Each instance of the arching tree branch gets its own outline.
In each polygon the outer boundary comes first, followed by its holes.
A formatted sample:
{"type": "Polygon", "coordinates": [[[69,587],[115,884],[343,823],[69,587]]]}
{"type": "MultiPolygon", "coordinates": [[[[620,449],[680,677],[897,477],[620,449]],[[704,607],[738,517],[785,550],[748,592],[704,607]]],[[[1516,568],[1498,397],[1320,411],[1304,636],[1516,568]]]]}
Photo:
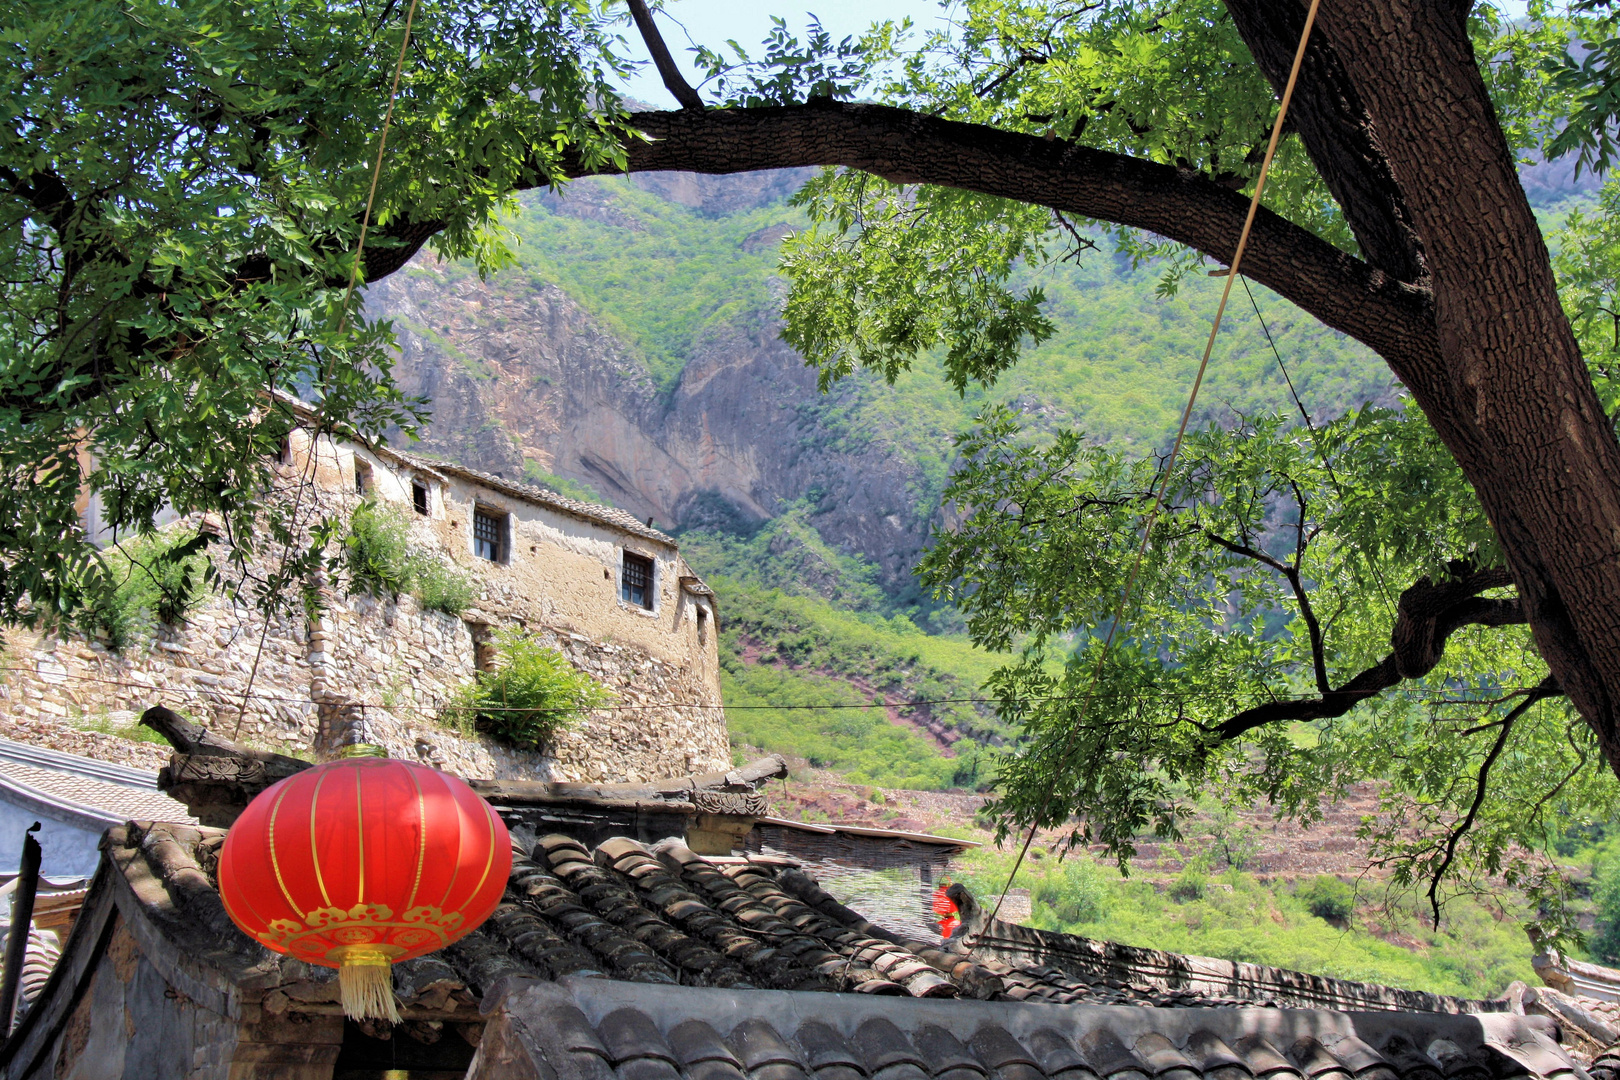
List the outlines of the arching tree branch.
{"type": "Polygon", "coordinates": [[[1482,762],[1477,776],[1474,797],[1466,814],[1448,833],[1443,846],[1443,857],[1430,876],[1428,894],[1435,928],[1440,927],[1441,907],[1438,891],[1444,876],[1454,861],[1458,844],[1472,827],[1486,797],[1490,772],[1505,747],[1516,721],[1535,703],[1560,694],[1557,681],[1549,674],[1538,686],[1526,692],[1523,700],[1504,716],[1495,741],[1482,762]]]}
{"type": "Polygon", "coordinates": [[[1518,598],[1484,598],[1478,594],[1513,584],[1506,569],[1494,568],[1468,571],[1460,568],[1454,577],[1436,584],[1426,577],[1405,590],[1398,601],[1396,622],[1391,634],[1392,651],[1376,665],[1362,671],[1336,689],[1315,698],[1271,701],[1240,712],[1214,728],[1219,739],[1230,740],[1268,724],[1341,717],[1357,705],[1404,681],[1425,675],[1440,662],[1448,636],[1467,625],[1495,627],[1526,624],[1527,617],[1518,598]]]}
{"type": "MultiPolygon", "coordinates": [[[[1247,208],[1247,198],[1197,173],[1071,143],[938,118],[899,108],[818,100],[808,105],[635,113],[629,123],[646,137],[627,146],[627,172],[671,170],[716,174],[822,165],[855,168],[897,182],[942,185],[1045,206],[1060,211],[1146,230],[1190,246],[1222,261],[1231,259],[1247,208]]],[[[1439,349],[1428,291],[1400,282],[1270,211],[1262,210],[1256,221],[1244,272],[1332,327],[1354,337],[1387,358],[1433,360],[1439,349]]],[[[585,175],[592,171],[576,165],[569,175],[585,175]]]]}
{"type": "Polygon", "coordinates": [[[632,17],[665,86],[684,109],[703,110],[704,104],[698,94],[686,81],[675,64],[649,9],[645,0],[627,0],[632,17]]]}

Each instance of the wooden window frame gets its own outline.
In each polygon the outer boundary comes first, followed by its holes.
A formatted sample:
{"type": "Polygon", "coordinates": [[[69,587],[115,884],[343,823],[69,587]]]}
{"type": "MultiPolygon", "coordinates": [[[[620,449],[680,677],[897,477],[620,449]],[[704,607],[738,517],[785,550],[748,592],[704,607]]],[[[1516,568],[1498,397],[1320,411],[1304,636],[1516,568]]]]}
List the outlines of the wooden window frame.
{"type": "Polygon", "coordinates": [[[474,506],[472,522],[472,539],[474,556],[499,564],[507,562],[510,552],[509,526],[510,516],[507,512],[485,507],[474,506]],[[480,529],[481,522],[490,522],[491,529],[480,529]],[[490,554],[485,554],[485,545],[489,546],[490,554]],[[492,537],[483,534],[490,531],[494,533],[492,537]]]}
{"type": "Polygon", "coordinates": [[[621,564],[619,599],[628,606],[651,612],[656,609],[657,587],[656,560],[628,549],[623,550],[621,564]],[[641,589],[641,598],[637,599],[634,592],[641,589]]]}

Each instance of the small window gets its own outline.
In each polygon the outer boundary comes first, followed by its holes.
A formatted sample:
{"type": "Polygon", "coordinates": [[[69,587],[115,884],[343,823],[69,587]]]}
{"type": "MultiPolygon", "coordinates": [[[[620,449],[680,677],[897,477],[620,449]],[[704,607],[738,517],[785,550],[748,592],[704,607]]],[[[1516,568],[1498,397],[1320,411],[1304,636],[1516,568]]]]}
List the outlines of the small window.
{"type": "Polygon", "coordinates": [[[650,610],[654,608],[653,574],[653,561],[625,550],[623,557],[623,564],[621,578],[621,598],[628,603],[650,610]]]}
{"type": "Polygon", "coordinates": [[[696,610],[696,624],[699,646],[706,645],[707,637],[707,625],[708,613],[706,609],[699,607],[696,610]]]}
{"type": "Polygon", "coordinates": [[[414,511],[420,515],[427,516],[429,512],[428,491],[423,484],[412,482],[412,498],[414,511]]]}
{"type": "Polygon", "coordinates": [[[290,436],[285,436],[280,441],[277,448],[276,462],[281,465],[289,465],[293,464],[291,441],[290,436]]]}
{"type": "Polygon", "coordinates": [[[370,466],[356,457],[354,465],[354,482],[355,490],[358,494],[365,495],[370,493],[372,489],[372,470],[370,466]]]}
{"type": "Polygon", "coordinates": [[[476,556],[497,562],[501,561],[503,554],[504,515],[498,515],[475,509],[473,525],[474,549],[476,556]]]}

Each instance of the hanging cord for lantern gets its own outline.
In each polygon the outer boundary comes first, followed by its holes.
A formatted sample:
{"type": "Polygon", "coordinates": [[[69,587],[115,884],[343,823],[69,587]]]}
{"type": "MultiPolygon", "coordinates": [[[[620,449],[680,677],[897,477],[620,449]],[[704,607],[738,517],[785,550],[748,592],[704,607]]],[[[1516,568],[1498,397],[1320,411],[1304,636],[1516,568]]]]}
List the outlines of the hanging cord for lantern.
{"type": "MultiPolygon", "coordinates": [[[[1128,608],[1154,524],[1160,514],[1232,290],[1257,215],[1264,187],[1280,138],[1321,0],[1311,0],[1254,190],[1229,269],[1224,273],[1225,283],[1206,344],[1151,511],[1145,520],[1137,552],[1080,705],[1080,716],[1087,715],[1102,672],[1128,608]]],[[[1050,808],[1056,785],[1048,786],[1004,886],[981,931],[997,918],[1042,820],[1050,808]]],[[[1057,761],[1061,763],[1072,747],[1076,725],[1071,728],[1057,761]]]]}
{"type": "MultiPolygon", "coordinates": [[[[402,1023],[393,987],[392,956],[377,946],[355,945],[344,949],[338,968],[340,1000],[345,1015],[355,1020],[372,1019],[395,1025],[402,1023]]],[[[403,36],[393,76],[356,250],[338,324],[338,334],[343,334],[357,285],[391,122],[418,1],[412,0],[407,13],[403,36]]],[[[267,616],[258,644],[238,715],[236,729],[240,729],[247,702],[259,667],[270,621],[267,616]]],[[[381,748],[367,744],[345,747],[343,757],[387,757],[381,748]]],[[[311,471],[319,452],[320,429],[316,429],[311,447],[310,464],[311,471]]],[[[300,485],[294,511],[294,529],[297,525],[297,505],[302,499],[307,482],[300,485]]]]}

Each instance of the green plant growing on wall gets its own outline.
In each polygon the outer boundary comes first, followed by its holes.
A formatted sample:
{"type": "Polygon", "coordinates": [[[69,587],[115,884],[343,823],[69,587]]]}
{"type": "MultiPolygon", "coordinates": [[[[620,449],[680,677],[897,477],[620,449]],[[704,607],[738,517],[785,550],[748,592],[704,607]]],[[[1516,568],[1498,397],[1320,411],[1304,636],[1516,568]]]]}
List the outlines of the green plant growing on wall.
{"type": "Polygon", "coordinates": [[[341,561],[347,573],[351,591],[396,598],[402,593],[411,593],[423,608],[457,616],[475,601],[478,588],[468,575],[445,565],[428,553],[413,549],[408,521],[400,509],[368,498],[353,509],[342,543],[341,561]]]}
{"type": "Polygon", "coordinates": [[[581,713],[607,703],[611,696],[606,687],[575,667],[556,649],[546,646],[522,631],[511,627],[495,635],[495,662],[492,670],[479,672],[474,682],[466,687],[446,711],[451,725],[466,735],[479,730],[522,749],[541,749],[581,713]]]}
{"type": "Polygon", "coordinates": [[[77,726],[85,730],[111,735],[128,740],[167,746],[167,740],[156,731],[138,723],[120,723],[106,709],[94,715],[82,718],[77,726]]]}
{"type": "Polygon", "coordinates": [[[376,596],[396,597],[410,588],[414,570],[408,528],[401,515],[391,507],[366,499],[351,511],[348,529],[343,541],[343,558],[350,577],[351,591],[364,591],[376,596]]]}
{"type": "Polygon", "coordinates": [[[457,616],[472,605],[478,594],[478,589],[470,576],[431,558],[423,557],[415,562],[413,580],[413,594],[423,608],[457,616]]]}
{"type": "Polygon", "coordinates": [[[148,639],[158,625],[179,625],[201,600],[211,568],[204,550],[211,537],[193,532],[177,532],[172,535],[154,533],[117,546],[103,556],[111,585],[94,598],[87,614],[85,630],[103,636],[111,648],[121,651],[148,639]]]}

